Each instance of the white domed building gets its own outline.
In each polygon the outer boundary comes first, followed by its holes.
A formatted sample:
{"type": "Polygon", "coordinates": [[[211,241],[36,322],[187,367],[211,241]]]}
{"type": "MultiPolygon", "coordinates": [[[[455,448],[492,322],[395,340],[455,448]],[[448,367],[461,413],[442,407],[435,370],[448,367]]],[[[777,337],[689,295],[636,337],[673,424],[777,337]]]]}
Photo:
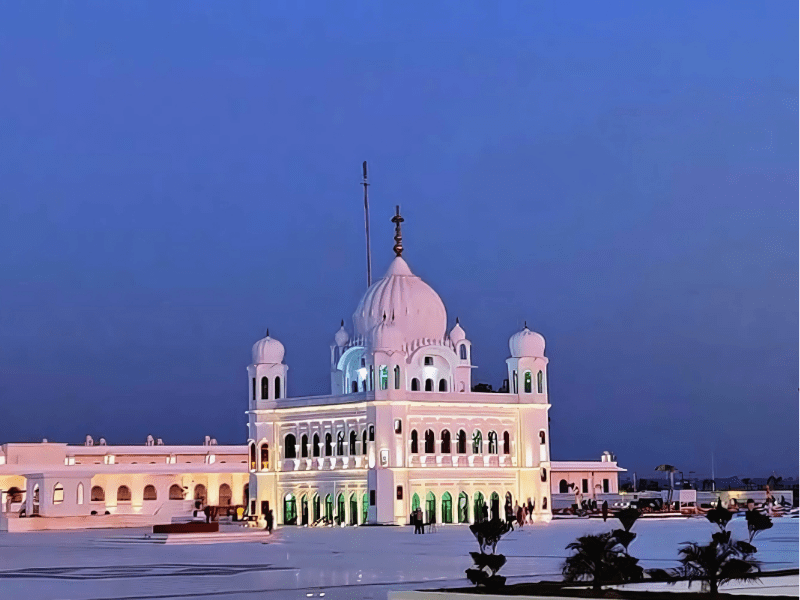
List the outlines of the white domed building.
{"type": "MultiPolygon", "coordinates": [[[[395,256],[384,276],[369,286],[353,313],[351,330],[342,321],[331,348],[331,396],[286,398],[287,368],[282,344],[268,335],[255,344],[248,372],[250,386],[249,421],[250,514],[263,515],[272,510],[278,524],[341,523],[406,524],[413,509],[423,508],[426,522],[465,523],[496,515],[504,519],[506,504],[532,504],[534,521],[549,522],[552,514],[547,375],[544,337],[525,327],[509,339],[508,388],[500,393],[472,391],[471,343],[458,320],[449,330],[446,307],[436,292],[410,269],[402,254],[398,208],[395,256]]],[[[616,463],[611,487],[616,488],[616,463]]]]}

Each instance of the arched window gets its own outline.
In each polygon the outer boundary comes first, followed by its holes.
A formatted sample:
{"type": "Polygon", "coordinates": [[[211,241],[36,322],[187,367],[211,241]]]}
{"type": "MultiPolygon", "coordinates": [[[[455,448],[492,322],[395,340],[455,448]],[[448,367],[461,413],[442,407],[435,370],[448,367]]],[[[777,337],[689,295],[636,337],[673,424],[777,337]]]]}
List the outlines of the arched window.
{"type": "Polygon", "coordinates": [[[176,484],[172,484],[169,489],[169,500],[183,500],[184,498],[183,490],[180,485],[176,484]]]}
{"type": "Polygon", "coordinates": [[[301,457],[303,458],[307,458],[308,456],[308,437],[305,433],[301,437],[301,457]]]}
{"type": "Polygon", "coordinates": [[[432,430],[428,429],[425,433],[425,454],[433,454],[435,451],[435,439],[434,434],[432,430]]]}
{"type": "Polygon", "coordinates": [[[81,506],[84,502],[84,486],[82,482],[79,482],[77,487],[76,494],[76,503],[81,506]]]}
{"type": "Polygon", "coordinates": [[[117,494],[117,502],[131,502],[131,493],[130,488],[124,485],[118,487],[117,494]]]}
{"type": "Polygon", "coordinates": [[[559,483],[559,493],[564,494],[565,494],[569,493],[569,489],[567,480],[562,479],[559,483]]]}
{"type": "Polygon", "coordinates": [[[343,456],[345,448],[345,437],[343,432],[339,431],[337,435],[337,441],[336,452],[338,456],[343,456]]]}
{"type": "Polygon", "coordinates": [[[277,377],[276,375],[274,384],[275,390],[275,399],[280,399],[281,397],[281,379],[278,375],[277,377]]]}
{"type": "Polygon", "coordinates": [[[394,370],[394,389],[398,390],[401,389],[400,386],[400,367],[395,365],[394,370]]]}
{"type": "Polygon", "coordinates": [[[465,344],[461,344],[459,348],[459,353],[461,361],[462,360],[467,360],[468,356],[467,355],[467,349],[465,344]]]}
{"type": "Polygon", "coordinates": [[[365,455],[367,454],[367,431],[365,428],[362,434],[362,454],[365,455]]]}
{"type": "Polygon", "coordinates": [[[368,430],[369,428],[369,441],[373,442],[375,439],[375,430],[374,425],[370,424],[368,430]]]}
{"type": "MultiPolygon", "coordinates": [[[[260,447],[260,470],[269,470],[269,446],[267,442],[264,442],[260,447]]],[[[291,446],[294,448],[294,445],[291,446]]]]}
{"type": "MultiPolygon", "coordinates": [[[[288,459],[292,459],[296,458],[296,440],[295,435],[290,433],[285,436],[284,441],[284,458],[288,459]]],[[[266,443],[262,448],[266,446],[266,443]]]]}
{"type": "Polygon", "coordinates": [[[416,430],[412,430],[411,435],[411,448],[410,452],[414,454],[418,453],[418,434],[416,430]]]}
{"type": "Polygon", "coordinates": [[[92,486],[90,496],[90,501],[95,502],[101,502],[105,501],[104,489],[99,486],[92,486]]]}
{"type": "Polygon", "coordinates": [[[541,471],[541,480],[542,482],[546,482],[547,480],[547,470],[546,468],[542,468],[541,471]]]}
{"type": "Polygon", "coordinates": [[[194,500],[198,500],[202,503],[206,503],[205,502],[207,496],[206,487],[202,484],[197,484],[194,489],[194,497],[193,495],[194,500]]]}
{"type": "Polygon", "coordinates": [[[352,393],[357,393],[358,391],[358,382],[355,380],[354,379],[351,383],[351,389],[352,393]]]}
{"type": "Polygon", "coordinates": [[[382,364],[379,368],[379,382],[381,390],[386,390],[388,387],[388,367],[382,364]]]}
{"type": "Polygon", "coordinates": [[[412,507],[412,512],[416,511],[420,506],[420,500],[418,494],[414,493],[412,497],[411,505],[412,507]]]}
{"type": "Polygon", "coordinates": [[[355,430],[351,430],[349,436],[349,454],[354,457],[357,453],[357,435],[355,430]]]}
{"type": "Polygon", "coordinates": [[[256,400],[257,389],[256,388],[256,377],[252,378],[252,400],[256,400]]]}
{"type": "Polygon", "coordinates": [[[269,381],[268,377],[262,377],[261,382],[261,399],[268,399],[269,387],[269,381]]]}
{"type": "Polygon", "coordinates": [[[316,432],[313,437],[312,453],[313,457],[320,457],[320,440],[319,436],[316,432]]]}
{"type": "Polygon", "coordinates": [[[542,500],[542,505],[543,509],[547,509],[548,504],[548,500],[545,496],[542,500]]]}
{"type": "Polygon", "coordinates": [[[524,392],[527,393],[531,393],[532,391],[532,385],[531,372],[529,371],[525,371],[524,376],[524,392]]]}
{"type": "Polygon", "coordinates": [[[416,378],[412,378],[411,385],[411,391],[419,391],[419,380],[416,378]]]}
{"type": "Polygon", "coordinates": [[[507,455],[510,454],[510,435],[508,431],[505,431],[503,435],[503,453],[507,455]]]}
{"type": "Polygon", "coordinates": [[[52,497],[53,504],[59,504],[63,502],[64,498],[64,489],[61,483],[55,483],[53,490],[53,499],[52,497]]]}
{"type": "Polygon", "coordinates": [[[543,373],[544,372],[540,371],[537,374],[537,390],[539,394],[543,393],[543,373]]]}
{"type": "Polygon", "coordinates": [[[451,437],[449,431],[445,429],[441,433],[441,454],[449,454],[451,451],[451,437]]]}
{"type": "Polygon", "coordinates": [[[540,442],[541,445],[545,445],[546,443],[546,437],[545,430],[544,432],[543,430],[539,432],[540,442]]]}
{"type": "Polygon", "coordinates": [[[433,389],[433,379],[429,379],[431,378],[425,380],[425,391],[429,392],[434,390],[433,389]]]}
{"type": "Polygon", "coordinates": [[[143,501],[153,501],[157,500],[157,492],[155,486],[151,485],[146,485],[143,491],[143,501]]]}
{"type": "Polygon", "coordinates": [[[222,483],[219,488],[218,498],[219,498],[218,504],[221,506],[230,506],[232,501],[232,491],[229,485],[225,483],[222,483]]]}
{"type": "Polygon", "coordinates": [[[439,384],[439,391],[442,392],[447,392],[447,380],[445,379],[440,379],[439,384]]]}
{"type": "Polygon", "coordinates": [[[488,450],[490,454],[498,454],[498,444],[497,435],[495,431],[490,431],[488,434],[488,450]]]}
{"type": "Polygon", "coordinates": [[[331,433],[326,433],[325,438],[325,456],[328,457],[332,455],[332,437],[331,433]]]}
{"type": "Polygon", "coordinates": [[[250,470],[256,470],[256,448],[255,443],[249,443],[250,465],[250,470]]]}
{"type": "Polygon", "coordinates": [[[518,393],[518,374],[517,370],[513,370],[512,373],[512,377],[513,393],[516,394],[518,393]]]}
{"type": "Polygon", "coordinates": [[[480,431],[476,430],[473,435],[472,450],[472,454],[482,454],[482,435],[480,431]]]}
{"type": "Polygon", "coordinates": [[[466,454],[467,450],[466,434],[464,430],[460,430],[458,433],[457,442],[457,452],[460,454],[466,454]]]}

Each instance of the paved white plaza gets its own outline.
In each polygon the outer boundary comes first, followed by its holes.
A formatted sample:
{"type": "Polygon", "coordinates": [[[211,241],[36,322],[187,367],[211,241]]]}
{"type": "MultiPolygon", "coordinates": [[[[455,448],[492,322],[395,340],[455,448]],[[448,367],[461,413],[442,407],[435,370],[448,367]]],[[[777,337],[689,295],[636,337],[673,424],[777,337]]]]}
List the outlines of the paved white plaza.
{"type": "MultiPolygon", "coordinates": [[[[282,528],[269,543],[242,543],[199,545],[160,545],[111,542],[113,538],[144,535],[143,530],[58,532],[23,534],[0,534],[0,598],[68,599],[72,600],[221,598],[225,600],[266,599],[385,599],[389,590],[466,586],[464,571],[472,563],[468,553],[478,547],[466,526],[447,526],[432,534],[419,536],[409,527],[311,528],[282,528]]],[[[510,559],[502,571],[511,583],[529,580],[560,579],[560,566],[567,553],[565,545],[583,533],[605,531],[618,526],[617,521],[573,520],[533,526],[508,534],[497,548],[510,559]]],[[[680,542],[709,540],[713,527],[704,519],[670,521],[639,520],[634,527],[639,536],[630,549],[646,567],[673,567],[680,542]]],[[[774,527],[757,537],[758,556],[767,570],[798,567],[798,519],[776,519],[774,527]]],[[[735,538],[746,538],[746,523],[738,518],[731,526],[735,538]]]]}

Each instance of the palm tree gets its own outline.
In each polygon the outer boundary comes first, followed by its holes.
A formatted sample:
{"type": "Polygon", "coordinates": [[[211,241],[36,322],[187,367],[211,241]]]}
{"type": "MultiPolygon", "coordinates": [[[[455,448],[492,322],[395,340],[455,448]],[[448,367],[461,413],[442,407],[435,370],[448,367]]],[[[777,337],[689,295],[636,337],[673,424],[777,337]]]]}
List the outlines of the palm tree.
{"type": "Polygon", "coordinates": [[[573,555],[567,558],[561,570],[566,582],[583,581],[591,581],[593,590],[600,591],[603,584],[619,581],[634,581],[642,578],[643,569],[637,565],[638,559],[629,556],[612,532],[608,532],[595,535],[586,535],[569,544],[566,548],[575,551],[573,555]]]}
{"type": "Polygon", "coordinates": [[[730,581],[748,581],[757,580],[760,572],[760,565],[749,553],[745,553],[735,545],[728,543],[720,543],[715,540],[706,545],[699,545],[695,543],[689,543],[679,550],[681,566],[678,570],[679,574],[687,578],[690,583],[694,581],[701,581],[705,591],[709,592],[711,597],[717,597],[719,586],[730,581]]]}

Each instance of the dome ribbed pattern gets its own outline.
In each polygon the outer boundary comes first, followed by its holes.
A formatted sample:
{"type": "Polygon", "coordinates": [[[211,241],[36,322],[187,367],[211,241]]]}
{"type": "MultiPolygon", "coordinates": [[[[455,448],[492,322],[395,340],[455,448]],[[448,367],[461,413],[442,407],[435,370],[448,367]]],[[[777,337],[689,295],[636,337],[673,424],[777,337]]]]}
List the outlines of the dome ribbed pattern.
{"type": "Polygon", "coordinates": [[[420,278],[411,272],[406,262],[400,257],[396,257],[384,277],[373,284],[367,291],[359,303],[353,316],[355,336],[369,337],[374,329],[385,319],[394,322],[392,326],[397,328],[403,341],[407,344],[420,338],[443,339],[446,331],[446,312],[443,302],[433,289],[420,278]]]}

